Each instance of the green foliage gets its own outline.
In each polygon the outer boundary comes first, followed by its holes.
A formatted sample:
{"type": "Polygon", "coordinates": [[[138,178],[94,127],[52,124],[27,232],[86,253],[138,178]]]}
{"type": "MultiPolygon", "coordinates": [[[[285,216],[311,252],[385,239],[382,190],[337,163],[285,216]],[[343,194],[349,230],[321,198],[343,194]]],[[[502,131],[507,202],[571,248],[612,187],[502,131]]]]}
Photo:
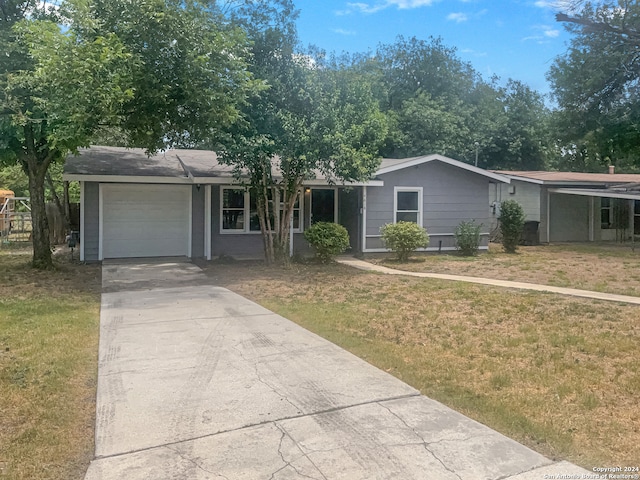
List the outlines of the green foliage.
{"type": "Polygon", "coordinates": [[[627,169],[640,166],[640,132],[637,127],[640,120],[640,97],[637,86],[637,80],[640,75],[640,65],[637,60],[637,52],[640,47],[640,5],[636,2],[581,2],[571,15],[559,14],[558,18],[573,35],[570,46],[566,53],[556,59],[547,76],[552,85],[552,91],[560,108],[555,120],[560,143],[563,148],[559,167],[602,171],[603,166],[614,164],[627,169]]]}
{"type": "Polygon", "coordinates": [[[505,200],[500,205],[500,215],[499,217],[503,248],[508,253],[516,253],[522,234],[526,217],[522,207],[516,200],[505,200]]]}
{"type": "Polygon", "coordinates": [[[39,1],[3,1],[0,19],[0,46],[7,61],[0,64],[0,162],[19,163],[29,178],[33,220],[34,265],[52,266],[44,207],[44,182],[49,166],[107,131],[122,132],[127,144],[154,151],[167,146],[192,146],[198,142],[218,135],[239,119],[241,106],[250,94],[262,87],[262,82],[252,79],[248,69],[248,41],[243,31],[230,24],[215,6],[194,0],[145,0],[135,1],[69,0],[60,2],[59,14],[65,21],[37,10],[39,1]]]}
{"type": "Polygon", "coordinates": [[[315,250],[318,258],[324,263],[330,261],[333,256],[343,253],[346,249],[350,247],[348,233],[345,227],[341,225],[329,222],[319,222],[314,224],[304,232],[304,237],[315,250]]]}
{"type": "MultiPolygon", "coordinates": [[[[221,155],[221,161],[233,166],[237,176],[249,174],[251,187],[261,191],[276,186],[284,191],[287,199],[293,199],[305,179],[312,178],[320,172],[333,181],[368,181],[380,162],[379,150],[387,131],[386,117],[381,113],[369,79],[355,71],[324,63],[322,59],[295,54],[293,49],[285,49],[280,42],[267,42],[256,59],[257,71],[268,81],[270,88],[260,91],[243,108],[243,118],[215,148],[221,155]],[[278,178],[273,177],[272,162],[274,155],[278,157],[278,178]],[[272,58],[279,58],[276,64],[272,58]]],[[[277,260],[277,251],[286,252],[290,216],[294,204],[285,200],[286,207],[283,211],[283,218],[278,227],[264,229],[266,262],[277,260]]],[[[286,45],[287,37],[283,36],[281,40],[286,45]]],[[[265,202],[259,209],[267,207],[265,202]]]]}
{"type": "Polygon", "coordinates": [[[394,224],[386,224],[380,230],[385,247],[396,253],[398,260],[402,262],[407,261],[411,253],[415,251],[419,248],[426,248],[429,243],[429,237],[425,229],[413,222],[400,221],[394,224]]]}
{"type": "Polygon", "coordinates": [[[375,90],[383,110],[388,116],[390,128],[384,147],[381,152],[383,156],[395,158],[438,153],[474,164],[477,151],[479,166],[489,168],[544,169],[549,159],[551,142],[548,124],[549,111],[541,95],[520,82],[508,80],[505,87],[496,76],[487,81],[468,63],[462,61],[454,48],[448,47],[438,37],[424,40],[399,38],[394,44],[380,46],[373,57],[364,55],[354,59],[354,67],[366,73],[375,83],[375,90]]]}
{"type": "Polygon", "coordinates": [[[457,227],[455,232],[456,246],[457,250],[463,255],[468,256],[472,256],[477,255],[480,245],[480,235],[481,225],[477,225],[472,221],[462,221],[457,227]]]}

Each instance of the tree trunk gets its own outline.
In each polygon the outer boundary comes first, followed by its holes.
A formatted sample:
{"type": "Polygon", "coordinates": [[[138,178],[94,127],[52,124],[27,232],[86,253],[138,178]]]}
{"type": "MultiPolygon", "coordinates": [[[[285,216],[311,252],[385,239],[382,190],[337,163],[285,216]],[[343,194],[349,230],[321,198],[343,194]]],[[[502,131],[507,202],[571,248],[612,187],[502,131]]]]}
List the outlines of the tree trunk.
{"type": "Polygon", "coordinates": [[[46,168],[38,168],[37,161],[34,159],[28,162],[28,171],[32,226],[33,255],[32,266],[38,269],[49,269],[53,267],[49,236],[49,227],[45,209],[45,200],[44,185],[46,168]]]}
{"type": "Polygon", "coordinates": [[[71,228],[71,215],[69,187],[69,182],[64,180],[63,185],[63,199],[64,215],[67,221],[69,228],[71,228]]]}
{"type": "Polygon", "coordinates": [[[52,269],[53,265],[49,234],[49,227],[46,215],[45,204],[45,177],[49,166],[53,158],[53,154],[46,147],[46,121],[40,124],[39,140],[36,141],[34,128],[31,123],[24,126],[24,133],[25,137],[24,144],[25,148],[19,158],[28,176],[32,224],[32,234],[33,252],[32,267],[39,269],[52,269]]]}

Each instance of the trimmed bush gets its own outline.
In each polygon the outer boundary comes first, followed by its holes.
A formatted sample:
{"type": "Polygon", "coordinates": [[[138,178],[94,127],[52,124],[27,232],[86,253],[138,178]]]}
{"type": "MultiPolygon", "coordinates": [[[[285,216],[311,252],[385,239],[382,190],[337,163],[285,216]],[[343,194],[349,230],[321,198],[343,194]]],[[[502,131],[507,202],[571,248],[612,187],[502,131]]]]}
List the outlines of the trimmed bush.
{"type": "Polygon", "coordinates": [[[455,232],[456,246],[457,250],[464,256],[472,256],[477,255],[480,245],[480,235],[481,225],[477,225],[472,221],[462,221],[457,227],[455,232]]]}
{"type": "Polygon", "coordinates": [[[501,203],[500,208],[500,229],[502,236],[502,242],[504,250],[508,253],[515,253],[520,242],[526,218],[522,207],[516,200],[506,200],[501,203]]]}
{"type": "Polygon", "coordinates": [[[404,262],[407,261],[411,253],[415,251],[419,248],[426,248],[429,243],[429,237],[425,229],[413,222],[400,221],[394,224],[386,224],[380,230],[385,247],[396,253],[398,261],[404,262]]]}
{"type": "Polygon", "coordinates": [[[304,237],[315,250],[318,258],[324,263],[329,262],[333,256],[343,253],[350,246],[348,233],[345,227],[341,225],[329,222],[317,222],[304,232],[304,237]]]}

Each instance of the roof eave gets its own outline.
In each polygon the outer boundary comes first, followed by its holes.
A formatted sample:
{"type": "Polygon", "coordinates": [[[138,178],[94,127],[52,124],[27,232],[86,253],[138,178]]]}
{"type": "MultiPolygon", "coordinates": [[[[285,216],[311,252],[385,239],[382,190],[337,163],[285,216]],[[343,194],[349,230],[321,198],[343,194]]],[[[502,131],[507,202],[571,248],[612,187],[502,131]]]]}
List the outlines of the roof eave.
{"type": "Polygon", "coordinates": [[[106,175],[76,174],[65,173],[63,176],[63,180],[68,181],[91,182],[102,183],[140,183],[163,184],[193,184],[192,180],[186,177],[149,176],[106,175]]]}
{"type": "Polygon", "coordinates": [[[385,174],[426,163],[433,161],[437,161],[484,176],[502,183],[510,183],[511,181],[508,176],[497,174],[475,166],[437,154],[413,158],[409,161],[386,167],[380,169],[376,172],[376,176],[385,174]]]}

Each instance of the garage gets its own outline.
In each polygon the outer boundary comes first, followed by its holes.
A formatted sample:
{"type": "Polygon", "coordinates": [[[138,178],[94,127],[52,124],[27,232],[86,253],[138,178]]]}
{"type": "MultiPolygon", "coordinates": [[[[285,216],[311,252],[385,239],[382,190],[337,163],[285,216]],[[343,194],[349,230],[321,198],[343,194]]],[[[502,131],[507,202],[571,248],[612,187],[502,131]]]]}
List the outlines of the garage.
{"type": "Polygon", "coordinates": [[[118,258],[176,256],[190,256],[191,207],[191,187],[186,185],[122,184],[100,184],[100,234],[99,259],[118,258]]]}

